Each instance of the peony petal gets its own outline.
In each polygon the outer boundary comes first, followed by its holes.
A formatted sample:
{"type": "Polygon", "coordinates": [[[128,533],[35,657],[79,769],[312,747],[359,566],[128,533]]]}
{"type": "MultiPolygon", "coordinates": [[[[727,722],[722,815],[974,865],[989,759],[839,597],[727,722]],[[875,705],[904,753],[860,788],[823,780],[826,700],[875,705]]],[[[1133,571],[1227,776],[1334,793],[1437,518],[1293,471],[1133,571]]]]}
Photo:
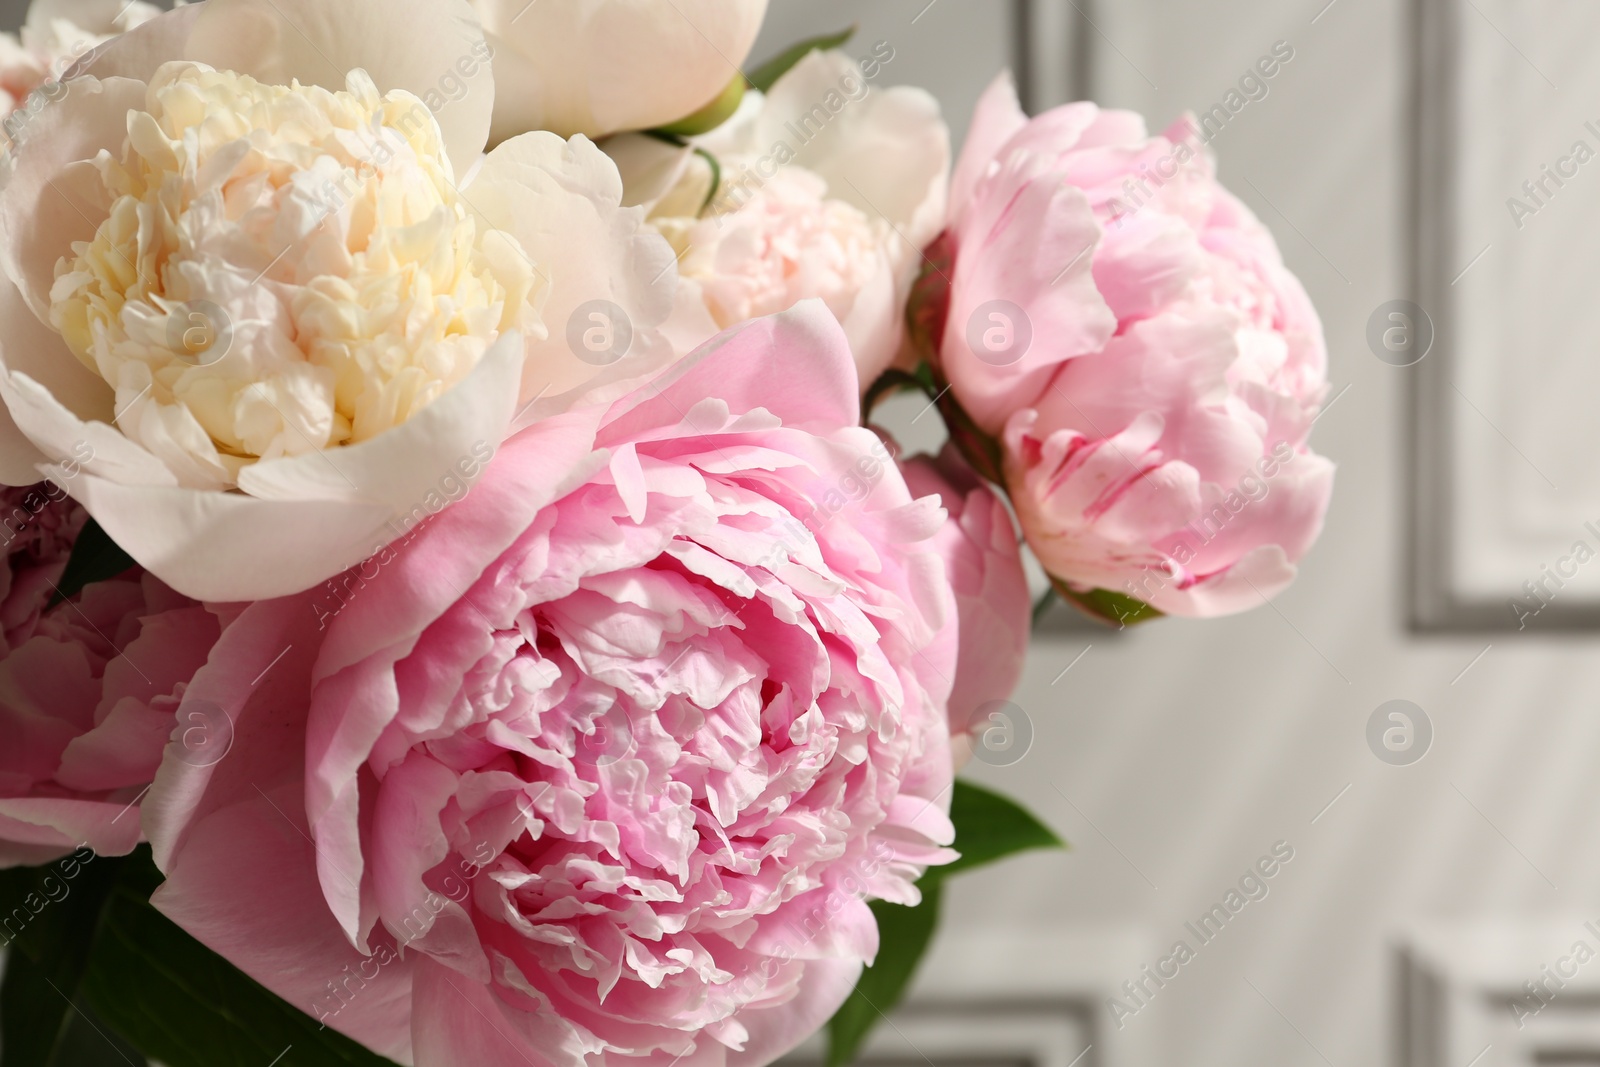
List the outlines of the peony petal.
{"type": "Polygon", "coordinates": [[[816,960],[808,962],[795,998],[780,1006],[763,1009],[749,1009],[739,1014],[738,1018],[748,1032],[744,1047],[728,1054],[726,1067],[760,1067],[773,1062],[797,1047],[830,1020],[854,989],[862,970],[860,962],[852,960],[816,960]]]}
{"type": "Polygon", "coordinates": [[[922,251],[940,233],[945,223],[951,148],[948,130],[936,100],[925,91],[911,87],[874,88],[864,79],[856,61],[840,50],[811,52],[772,87],[755,132],[758,145],[791,144],[796,128],[807,133],[792,162],[824,177],[830,196],[851,203],[869,216],[885,218],[896,231],[896,250],[907,263],[920,264],[922,251]]]}
{"type": "Polygon", "coordinates": [[[1075,356],[1098,351],[1114,334],[1117,321],[1095,286],[1092,265],[1102,231],[1084,194],[1050,173],[1034,177],[1026,160],[1009,164],[988,179],[985,192],[956,232],[957,256],[949,317],[942,346],[943,367],[969,414],[988,433],[997,433],[1012,411],[1038,402],[1056,365],[1075,356]],[[1016,344],[1026,330],[1032,338],[1030,346],[1010,362],[999,366],[974,349],[969,339],[995,327],[1007,328],[1016,344]],[[1022,322],[1012,322],[1015,312],[993,306],[999,300],[1021,310],[1022,322]]]}
{"type": "Polygon", "coordinates": [[[102,79],[119,77],[148,82],[163,63],[180,59],[195,23],[205,9],[201,4],[189,4],[164,13],[127,32],[111,38],[87,53],[65,72],[63,80],[87,75],[102,79]]]}
{"type": "Polygon", "coordinates": [[[37,449],[17,425],[5,406],[0,405],[0,485],[15,486],[29,486],[40,479],[40,466],[47,464],[47,457],[37,449]]]}
{"type": "MultiPolygon", "coordinates": [[[[464,493],[476,481],[512,419],[517,382],[522,372],[523,337],[515,333],[503,335],[493,344],[466,378],[405,422],[363,442],[296,457],[261,461],[242,470],[238,487],[257,498],[276,501],[335,500],[386,505],[397,519],[414,526],[422,513],[434,513],[464,493]]],[[[360,560],[346,559],[339,571],[360,560]]]]}
{"type": "Polygon", "coordinates": [[[208,0],[194,24],[183,58],[246,74],[264,82],[287,85],[293,80],[334,90],[343,90],[350,70],[365,69],[381,92],[403,89],[423,100],[439,124],[456,177],[464,177],[485,149],[496,88],[489,68],[490,50],[477,15],[465,0],[208,0]]]}
{"type": "Polygon", "coordinates": [[[676,365],[651,391],[642,391],[614,408],[600,437],[601,444],[644,432],[645,427],[672,426],[684,421],[691,409],[705,397],[718,397],[739,413],[763,408],[780,418],[785,425],[824,435],[860,423],[859,393],[854,362],[840,325],[820,300],[807,300],[788,311],[730,329],[676,365]]]}
{"type": "Polygon", "coordinates": [[[950,198],[952,220],[957,226],[974,199],[978,185],[995,167],[995,162],[1003,146],[1027,124],[1027,117],[1021,108],[1012,74],[1006,70],[996,77],[980,99],[969,128],[966,140],[951,181],[950,198]]]}
{"type": "Polygon", "coordinates": [[[581,412],[548,420],[507,440],[493,461],[494,477],[477,486],[473,493],[435,517],[408,540],[410,549],[376,571],[376,578],[363,582],[358,596],[341,613],[342,624],[331,636],[319,665],[319,677],[328,677],[390,646],[409,641],[476,582],[486,562],[510,545],[525,531],[541,509],[589,472],[586,463],[600,464],[605,457],[592,455],[598,412],[581,412]]]}
{"type": "Polygon", "coordinates": [[[1258,607],[1274,598],[1291,584],[1297,575],[1297,569],[1279,545],[1261,545],[1252,549],[1227,570],[1185,589],[1172,586],[1155,592],[1148,600],[1157,609],[1174,616],[1204,618],[1235,614],[1258,607]]]}
{"type": "Polygon", "coordinates": [[[677,277],[671,246],[644,223],[642,209],[622,207],[623,186],[615,165],[593,143],[579,136],[568,142],[550,133],[531,133],[503,143],[490,153],[466,193],[471,206],[491,225],[513,235],[550,286],[543,313],[547,337],[530,338],[520,395],[524,409],[517,422],[519,427],[578,404],[604,402],[626,392],[636,380],[668,363],[675,355],[658,330],[672,313],[677,277]],[[599,352],[569,342],[598,327],[613,347],[599,352]],[[618,354],[626,333],[632,341],[618,354]]]}
{"type": "Polygon", "coordinates": [[[150,453],[124,436],[114,427],[101,420],[85,421],[64,406],[41,384],[21,373],[0,374],[0,397],[20,429],[38,448],[64,465],[70,460],[76,460],[85,472],[134,485],[171,486],[177,484],[174,475],[150,453]]]}
{"type": "Polygon", "coordinates": [[[947,446],[937,461],[919,455],[902,467],[913,495],[937,494],[950,515],[937,541],[959,613],[959,644],[949,704],[951,733],[966,734],[977,712],[985,703],[1008,698],[1020,681],[1029,644],[1032,605],[1016,532],[1005,503],[966,467],[952,446],[947,446]]]}
{"type": "Polygon", "coordinates": [[[712,101],[734,79],[757,36],[768,0],[591,0],[585,3],[529,3],[525,0],[476,0],[487,30],[495,36],[495,77],[503,88],[496,101],[493,138],[497,143],[535,129],[597,137],[621,131],[649,129],[681,119],[712,101]]]}
{"type": "Polygon", "coordinates": [[[300,1010],[401,1064],[412,1063],[410,1020],[415,957],[365,956],[352,947],[332,920],[314,875],[313,848],[299,809],[299,788],[288,782],[211,813],[188,830],[186,846],[168,861],[165,881],[153,896],[151,904],[211,949],[236,963],[243,971],[300,1010]]]}
{"type": "Polygon", "coordinates": [[[0,858],[0,867],[25,863],[32,865],[65,855],[86,844],[100,855],[118,856],[130,853],[140,840],[138,813],[131,803],[59,798],[25,797],[0,799],[0,858]]]}
{"type": "Polygon", "coordinates": [[[176,487],[124,485],[85,473],[69,487],[110,536],[136,561],[181,593],[199,600],[228,602],[269,598],[310,588],[370,556],[398,535],[390,509],[379,504],[321,500],[284,501],[262,500],[242,495],[176,487]]]}
{"type": "Polygon", "coordinates": [[[647,212],[678,183],[686,171],[695,150],[687,145],[674,144],[646,134],[625,133],[606,138],[599,145],[617,166],[624,188],[622,203],[626,206],[640,206],[647,212]]]}
{"type": "Polygon", "coordinates": [[[0,165],[0,264],[41,323],[49,323],[51,290],[58,260],[70,253],[74,242],[90,240],[110,205],[96,172],[85,162],[103,150],[118,156],[126,138],[127,110],[145,107],[145,85],[126,78],[101,79],[82,77],[63,83],[51,100],[21,128],[15,144],[0,165]]]}
{"type": "MultiPolygon", "coordinates": [[[[70,490],[129,554],[172,587],[196,599],[221,601],[261,599],[305,590],[361,562],[462,495],[482,471],[511,412],[520,338],[510,335],[495,344],[468,378],[407,422],[364,443],[292,459],[267,461],[245,470],[239,482],[255,496],[158,484],[164,468],[124,467],[109,473],[101,453],[145,455],[122,436],[99,424],[79,426],[97,456],[70,490]]],[[[74,438],[66,413],[57,411],[52,443],[74,438]]],[[[49,398],[37,389],[16,393],[49,412],[49,398]]],[[[17,412],[34,410],[20,406],[2,377],[0,389],[17,412]]]]}
{"type": "Polygon", "coordinates": [[[572,1029],[546,1011],[537,1015],[506,1009],[484,983],[476,982],[425,956],[417,961],[415,1005],[411,1021],[411,1035],[417,1062],[425,1067],[523,1067],[582,1062],[582,1052],[571,1038],[572,1029]]]}
{"type": "Polygon", "coordinates": [[[307,596],[248,604],[223,631],[207,660],[188,685],[179,713],[204,706],[228,719],[234,741],[220,762],[187,760],[180,741],[172,741],[141,810],[156,864],[166,872],[188,845],[187,832],[192,826],[227,807],[259,799],[255,784],[267,789],[303,778],[305,711],[309,698],[309,673],[322,636],[307,596]]]}

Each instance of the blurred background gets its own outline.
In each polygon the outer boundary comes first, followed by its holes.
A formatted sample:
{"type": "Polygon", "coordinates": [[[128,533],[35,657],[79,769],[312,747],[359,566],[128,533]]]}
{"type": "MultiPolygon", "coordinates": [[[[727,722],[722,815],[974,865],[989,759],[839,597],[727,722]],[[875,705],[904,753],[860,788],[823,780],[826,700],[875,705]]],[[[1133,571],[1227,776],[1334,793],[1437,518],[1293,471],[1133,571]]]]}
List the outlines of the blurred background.
{"type": "MultiPolygon", "coordinates": [[[[1567,0],[774,0],[755,60],[799,39],[859,22],[851,52],[893,47],[881,83],[923,85],[939,97],[959,145],[978,94],[1003,67],[1015,70],[1030,111],[1082,97],[1143,112],[1157,130],[1185,111],[1229,115],[1213,144],[1223,181],[1270,226],[1325,319],[1333,384],[1312,444],[1340,465],[1327,531],[1292,588],[1266,608],[1205,624],[1165,619],[1123,633],[1055,616],[1039,637],[1012,711],[1018,745],[964,773],[1022,800],[1072,842],[1068,854],[1036,854],[957,880],[946,897],[946,925],[906,1007],[877,1032],[864,1058],[881,1067],[1235,1067],[1246,1065],[1473,1067],[1600,1063],[1600,723],[1600,488],[1592,398],[1600,394],[1594,237],[1600,227],[1600,71],[1587,52],[1600,38],[1600,8],[1567,0]],[[1250,873],[1273,868],[1265,890],[1203,939],[1191,930],[1250,873]],[[1240,86],[1260,57],[1292,51],[1273,78],[1240,86]],[[1173,978],[1151,978],[1179,939],[1194,951],[1173,978]]],[[[914,447],[937,448],[936,423],[907,398],[886,417],[914,447]]],[[[5,26],[21,22],[23,0],[0,0],[5,26]]]]}

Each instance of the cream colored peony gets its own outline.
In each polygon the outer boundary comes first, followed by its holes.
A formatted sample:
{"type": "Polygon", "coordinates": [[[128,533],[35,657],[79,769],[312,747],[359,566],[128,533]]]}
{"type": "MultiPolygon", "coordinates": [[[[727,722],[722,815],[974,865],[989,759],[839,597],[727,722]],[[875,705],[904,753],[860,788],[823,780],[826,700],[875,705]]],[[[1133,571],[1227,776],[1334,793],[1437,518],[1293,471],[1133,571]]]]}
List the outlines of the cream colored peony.
{"type": "Polygon", "coordinates": [[[474,0],[494,48],[495,78],[502,90],[496,101],[493,136],[496,141],[530,130],[548,130],[566,136],[581,133],[593,137],[666,125],[705,107],[736,77],[757,36],[768,7],[765,0],[497,0],[474,0]]]}
{"type": "Polygon", "coordinates": [[[381,96],[364,71],[350,74],[348,91],[265,84],[243,75],[180,62],[163,65],[147,89],[146,110],[132,112],[123,160],[98,159],[96,169],[111,209],[93,237],[58,264],[49,319],[78,358],[116,390],[116,423],[127,437],[162,459],[185,486],[232,489],[248,464],[364,441],[402,424],[467,377],[500,334],[541,326],[530,300],[540,282],[515,238],[477,222],[458,193],[433,120],[419,99],[403,90],[381,96]]]}
{"type": "Polygon", "coordinates": [[[728,123],[682,147],[642,133],[612,137],[602,144],[623,170],[628,202],[647,207],[650,221],[675,246],[683,276],[698,288],[709,316],[705,331],[786,310],[805,298],[821,298],[846,330],[864,389],[892,364],[902,343],[905,302],[922,262],[922,252],[943,227],[950,157],[948,130],[932,97],[915,87],[875,88],[871,83],[894,53],[884,45],[860,63],[839,51],[813,51],[764,94],[751,90],[728,123]]]}
{"type": "Polygon", "coordinates": [[[465,0],[349,0],[331,8],[311,0],[213,0],[161,16],[85,55],[35,115],[0,173],[0,479],[32,483],[53,459],[93,452],[67,488],[144,567],[197,600],[263,599],[305,589],[358,563],[465,491],[504,436],[514,429],[595,409],[674,358],[659,328],[671,314],[677,281],[671,249],[623,199],[617,168],[587,139],[528,133],[483,156],[495,88],[483,34],[465,0]],[[597,303],[625,321],[627,343],[599,358],[568,341],[597,303]]]}

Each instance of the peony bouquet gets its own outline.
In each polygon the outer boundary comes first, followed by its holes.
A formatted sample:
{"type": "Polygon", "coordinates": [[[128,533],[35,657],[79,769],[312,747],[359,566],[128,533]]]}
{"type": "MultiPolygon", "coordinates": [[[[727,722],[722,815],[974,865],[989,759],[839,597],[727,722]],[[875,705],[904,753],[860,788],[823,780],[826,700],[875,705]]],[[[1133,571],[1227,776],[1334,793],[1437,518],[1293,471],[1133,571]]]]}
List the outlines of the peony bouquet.
{"type": "Polygon", "coordinates": [[[954,775],[1011,744],[994,711],[1020,680],[1034,606],[1024,562],[1032,554],[1055,596],[1113,624],[1243,611],[1283,590],[1320,529],[1333,469],[1306,444],[1325,386],[1325,349],[1316,313],[1260,223],[1223,188],[1189,119],[1152,137],[1137,116],[1080,102],[1028,119],[1005,75],[984,96],[959,159],[931,95],[882,83],[894,48],[829,37],[747,65],[765,1],[208,0],[167,11],[88,0],[38,0],[21,35],[0,45],[0,537],[0,1056],[6,1066],[101,1062],[479,1065],[761,1067],[824,1029],[838,1065],[900,997],[934,931],[945,878],[1058,839],[1016,804],[954,775]],[[942,453],[907,458],[872,414],[883,398],[923,390],[950,430],[942,453]]]}

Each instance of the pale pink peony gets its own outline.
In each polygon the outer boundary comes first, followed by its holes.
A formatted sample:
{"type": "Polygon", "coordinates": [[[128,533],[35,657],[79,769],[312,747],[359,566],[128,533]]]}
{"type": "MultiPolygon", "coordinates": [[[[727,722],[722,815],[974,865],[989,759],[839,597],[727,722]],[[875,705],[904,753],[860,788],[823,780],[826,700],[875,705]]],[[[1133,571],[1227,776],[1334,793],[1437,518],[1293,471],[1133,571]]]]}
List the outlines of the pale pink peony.
{"type": "Polygon", "coordinates": [[[1031,633],[1031,598],[1014,523],[1003,502],[960,457],[950,445],[937,458],[917,455],[902,465],[902,472],[914,496],[938,495],[950,516],[935,541],[944,559],[958,610],[960,643],[949,704],[950,729],[961,747],[971,746],[975,730],[989,725],[978,713],[986,705],[1009,698],[1021,678],[1031,633]]]}
{"type": "Polygon", "coordinates": [[[882,441],[858,426],[857,384],[844,334],[818,302],[727,333],[688,359],[668,383],[619,402],[599,425],[573,414],[509,440],[472,493],[328,594],[254,604],[231,626],[194,691],[232,711],[239,725],[235,751],[213,769],[169,760],[148,804],[157,860],[169,876],[154,903],[186,929],[290,1001],[387,1056],[424,1067],[615,1064],[762,1065],[791,1048],[830,1018],[878,947],[868,897],[915,903],[921,870],[953,858],[947,810],[952,771],[946,712],[957,619],[936,542],[945,519],[936,499],[914,500],[882,441]],[[574,484],[557,481],[592,445],[601,450],[574,484]]]}
{"type": "Polygon", "coordinates": [[[946,214],[950,153],[949,134],[935,99],[919,88],[873,84],[896,53],[881,42],[859,62],[838,50],[811,51],[765,93],[750,90],[727,123],[678,146],[646,134],[623,134],[602,143],[624,175],[625,202],[647,208],[650,222],[678,250],[685,287],[701,295],[706,313],[695,336],[692,317],[678,321],[697,344],[719,329],[790,308],[803,299],[821,298],[844,326],[864,390],[889,368],[902,347],[906,302],[922,261],[922,249],[938,236],[946,214]]]}
{"type": "Polygon", "coordinates": [[[204,662],[220,631],[217,617],[136,569],[112,579],[92,583],[70,601],[49,606],[87,514],[53,483],[0,490],[0,726],[0,866],[43,864],[85,845],[104,855],[126,854],[141,840],[138,801],[160,765],[187,682],[204,662]]]}
{"type": "Polygon", "coordinates": [[[1300,283],[1285,268],[1270,234],[1241,203],[1216,183],[1213,162],[1185,118],[1159,137],[1149,137],[1139,116],[1077,102],[1028,121],[1004,75],[982,99],[952,186],[952,294],[940,355],[955,396],[981,429],[1002,439],[1004,476],[1030,544],[1047,569],[1076,593],[1106,588],[1178,615],[1217,615],[1243,610],[1284,589],[1320,530],[1331,490],[1333,465],[1308,449],[1306,439],[1326,388],[1326,352],[1320,322],[1300,283]]]}

